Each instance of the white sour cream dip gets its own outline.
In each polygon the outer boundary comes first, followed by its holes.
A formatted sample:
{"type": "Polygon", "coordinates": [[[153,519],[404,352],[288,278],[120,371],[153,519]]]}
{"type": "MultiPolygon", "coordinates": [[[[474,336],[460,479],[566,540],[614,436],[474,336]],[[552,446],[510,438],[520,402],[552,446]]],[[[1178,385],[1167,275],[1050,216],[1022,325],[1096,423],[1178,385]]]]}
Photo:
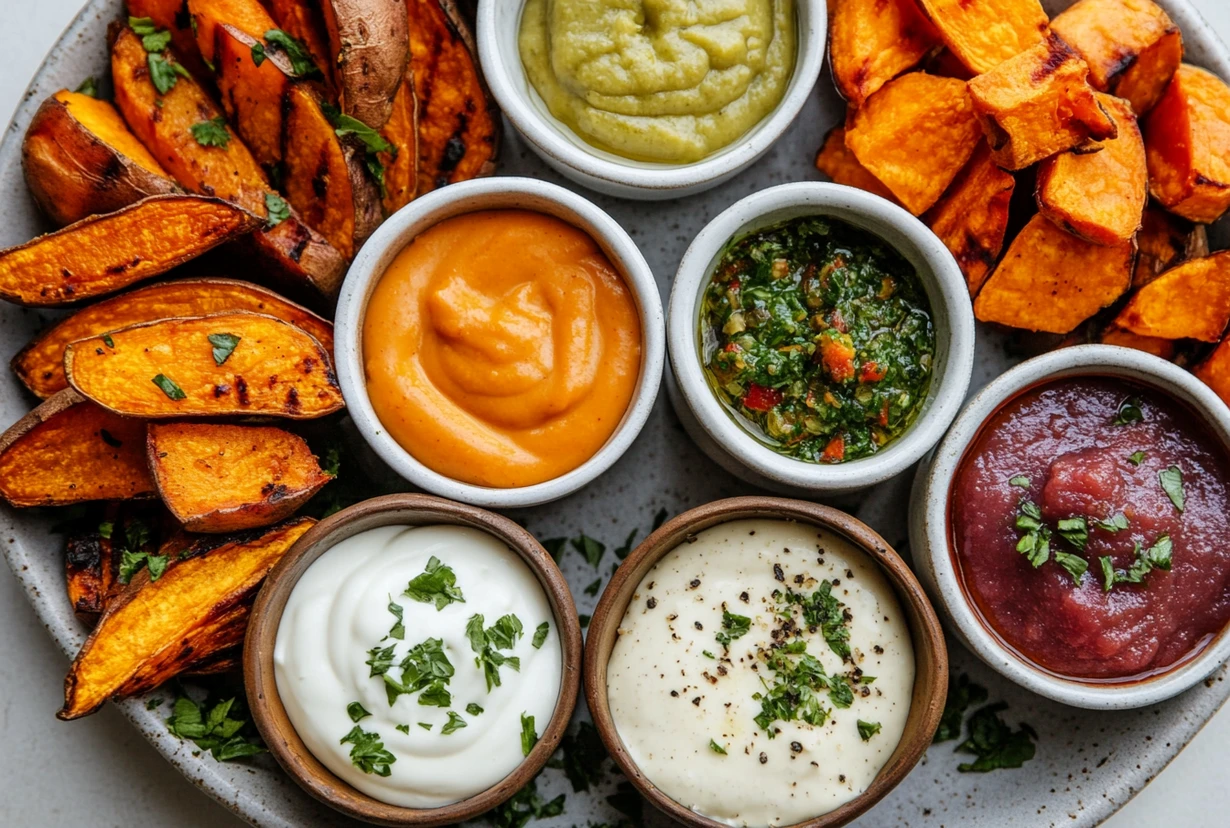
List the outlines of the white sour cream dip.
{"type": "Polygon", "coordinates": [[[500,781],[523,761],[523,716],[533,716],[535,734],[543,733],[557,704],[562,674],[561,643],[547,596],[531,569],[505,543],[485,532],[463,526],[387,526],[360,532],[329,549],[309,566],[291,592],[279,624],[274,653],[276,685],[292,725],[313,755],[334,774],[363,793],[391,805],[420,809],[444,806],[478,794],[500,781]],[[389,696],[384,676],[372,676],[372,650],[394,649],[373,660],[388,667],[384,675],[405,687],[415,678],[402,673],[402,661],[415,646],[429,640],[437,670],[441,651],[454,672],[442,686],[450,700],[447,707],[420,704],[421,697],[440,699],[440,687],[389,696]],[[495,647],[496,658],[519,658],[519,672],[506,663],[496,669],[501,685],[489,688],[466,628],[478,613],[487,629],[509,614],[521,621],[522,633],[511,648],[495,647]],[[461,601],[444,598],[426,604],[405,594],[412,580],[426,572],[432,559],[453,572],[461,601]],[[356,728],[375,736],[394,760],[365,773],[352,758],[355,742],[339,742],[356,728]],[[389,604],[402,608],[402,638],[391,635],[398,620],[389,604]],[[543,622],[549,625],[539,648],[534,648],[535,634],[543,622]],[[356,701],[369,715],[348,707],[356,701]]]}
{"type": "Polygon", "coordinates": [[[902,737],[911,702],[915,668],[909,628],[892,588],[875,563],[843,537],[808,524],[768,519],[733,521],[707,529],[670,552],[644,576],[621,623],[607,669],[608,695],[615,728],[637,766],[662,792],[700,814],[732,826],[788,826],[830,812],[867,789],[902,737]],[[812,679],[811,706],[797,709],[798,718],[787,720],[764,712],[773,687],[808,682],[800,663],[809,656],[819,661],[829,686],[845,685],[835,693],[812,679]],[[844,659],[827,643],[826,635],[842,646],[840,629],[848,631],[849,657],[844,659]],[[804,607],[816,621],[815,607],[832,610],[824,624],[808,624],[804,607]],[[825,584],[839,604],[815,599],[825,584]],[[731,636],[728,649],[717,636],[731,636]]]}

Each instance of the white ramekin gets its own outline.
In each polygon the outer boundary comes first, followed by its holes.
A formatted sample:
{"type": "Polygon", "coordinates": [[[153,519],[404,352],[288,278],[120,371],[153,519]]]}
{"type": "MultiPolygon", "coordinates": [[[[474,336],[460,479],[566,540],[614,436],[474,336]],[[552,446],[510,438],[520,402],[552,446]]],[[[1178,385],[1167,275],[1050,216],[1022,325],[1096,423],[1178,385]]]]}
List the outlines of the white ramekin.
{"type": "Polygon", "coordinates": [[[1230,637],[1225,629],[1200,654],[1174,669],[1148,679],[1118,683],[1102,683],[1061,678],[1023,659],[986,627],[964,590],[953,559],[949,521],[949,492],[962,458],[984,424],[1004,403],[1037,384],[1071,376],[1110,376],[1150,385],[1190,407],[1226,447],[1230,449],[1230,411],[1208,387],[1189,373],[1158,357],[1128,348],[1103,345],[1085,345],[1065,348],[1029,360],[998,377],[970,400],[932,456],[920,466],[914,480],[909,513],[909,536],[915,571],[949,627],[967,647],[992,668],[1023,687],[1055,701],[1082,708],[1108,710],[1134,708],[1154,704],[1181,693],[1204,679],[1230,656],[1230,637]]]}
{"type": "Polygon", "coordinates": [[[821,72],[827,37],[827,10],[825,0],[795,0],[797,40],[795,71],[783,97],[775,109],[754,128],[727,147],[698,162],[672,165],[629,160],[589,145],[550,114],[526,76],[519,54],[518,37],[524,0],[479,0],[476,32],[482,69],[489,87],[505,115],[532,148],[546,163],[573,181],[604,194],[643,200],[676,198],[700,192],[728,180],[760,158],[787,129],[805,103],[821,72]]]}
{"type": "Polygon", "coordinates": [[[704,452],[725,468],[752,483],[783,491],[836,495],[865,488],[895,476],[920,459],[941,438],[963,401],[973,368],[974,320],[965,281],[952,255],[918,219],[884,199],[860,190],[830,183],[806,182],[775,186],[741,200],[713,219],[692,242],[679,266],[668,308],[668,350],[678,393],[671,401],[685,404],[679,414],[704,452]],[[904,256],[913,265],[930,302],[937,340],[937,349],[929,392],[914,423],[884,450],[868,457],[837,464],[809,463],[779,454],[752,437],[732,418],[706,381],[700,353],[698,305],[720,256],[731,239],[784,220],[805,215],[829,216],[874,233],[904,256]]]}
{"type": "Polygon", "coordinates": [[[427,194],[394,214],[368,239],[349,269],[339,297],[335,320],[335,358],[338,376],[349,413],[365,440],[386,463],[415,486],[440,496],[488,508],[516,508],[542,504],[572,494],[608,469],[629,447],[642,428],[654,404],[662,375],[665,346],[663,311],[654,275],[633,240],[608,214],[584,198],[556,185],[525,178],[493,177],[454,184],[427,194]],[[621,422],[606,443],[587,461],[562,476],[527,487],[491,488],[458,481],[427,468],[396,442],[381,425],[367,393],[362,352],[362,332],[366,306],[377,283],[396,255],[419,234],[444,219],[479,210],[523,208],[560,218],[591,235],[629,286],[638,307],[642,336],[641,370],[635,390],[621,422]]]}

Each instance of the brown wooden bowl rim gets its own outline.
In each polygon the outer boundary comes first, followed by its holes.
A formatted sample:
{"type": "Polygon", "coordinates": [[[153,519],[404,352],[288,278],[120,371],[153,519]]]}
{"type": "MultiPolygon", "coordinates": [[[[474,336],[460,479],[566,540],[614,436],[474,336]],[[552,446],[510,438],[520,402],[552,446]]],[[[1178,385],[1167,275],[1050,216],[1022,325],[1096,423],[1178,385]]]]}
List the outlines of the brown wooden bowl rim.
{"type": "Polygon", "coordinates": [[[582,635],[575,605],[564,577],[550,556],[530,533],[510,519],[484,509],[424,494],[391,494],[359,502],[315,524],[291,548],[269,574],[253,606],[243,653],[245,689],[253,721],[278,764],[309,794],[338,811],[367,822],[387,826],[441,826],[468,820],[505,802],[537,775],[557,748],[569,724],[578,697],[582,662],[582,635]],[[467,526],[483,530],[504,542],[531,568],[550,601],[560,639],[563,664],[559,694],[552,717],[530,754],[500,782],[469,798],[439,808],[417,809],[390,805],[357,790],[330,772],[308,749],[290,722],[277,691],[272,657],[280,618],[293,587],[311,563],[346,536],[336,537],[360,521],[366,524],[351,534],[381,525],[404,523],[415,513],[428,519],[417,526],[438,523],[467,526]]]}
{"type": "Polygon", "coordinates": [[[831,507],[804,501],[768,496],[749,496],[718,500],[684,512],[663,525],[643,541],[618,568],[601,596],[588,628],[584,666],[584,687],[590,714],[606,748],[623,773],[653,805],[677,821],[693,828],[726,828],[725,824],[695,812],[660,791],[634,764],[614,726],[607,696],[606,669],[612,643],[605,657],[601,653],[603,638],[614,635],[636,588],[646,571],[693,533],[733,520],[762,517],[794,520],[813,524],[844,536],[880,566],[900,600],[908,620],[916,663],[914,688],[904,736],[869,787],[859,795],[835,809],[787,828],[838,828],[866,812],[906,777],[923,756],[938,726],[946,699],[948,676],[947,650],[939,619],[911,569],[883,538],[856,518],[831,507]],[[930,653],[929,658],[920,658],[919,653],[930,653]]]}

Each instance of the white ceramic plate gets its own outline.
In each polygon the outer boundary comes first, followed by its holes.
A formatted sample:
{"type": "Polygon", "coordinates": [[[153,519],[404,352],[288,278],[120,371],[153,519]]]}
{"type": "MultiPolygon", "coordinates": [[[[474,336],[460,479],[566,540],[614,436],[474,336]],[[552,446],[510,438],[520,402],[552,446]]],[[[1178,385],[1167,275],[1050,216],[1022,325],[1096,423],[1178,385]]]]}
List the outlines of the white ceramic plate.
{"type": "MultiPolygon", "coordinates": [[[[1123,804],[1169,762],[1230,694],[1223,670],[1199,687],[1162,705],[1130,712],[1093,713],[1050,703],[1007,682],[954,643],[951,649],[954,668],[990,689],[991,699],[1008,701],[1007,721],[1031,723],[1039,735],[1037,757],[1021,769],[974,775],[957,774],[952,742],[933,747],[918,769],[857,825],[1030,826],[1094,826],[1123,804]]],[[[753,492],[705,458],[687,437],[662,396],[636,444],[605,475],[575,495],[551,505],[512,513],[540,538],[587,533],[614,548],[636,527],[642,538],[660,507],[673,514],[714,499],[753,492]]],[[[711,192],[678,202],[647,203],[592,197],[630,232],[653,268],[664,296],[687,243],[710,219],[735,201],[774,183],[821,179],[811,163],[824,132],[839,120],[843,110],[826,72],[794,126],[756,166],[711,192]]],[[[217,763],[165,733],[163,710],[148,711],[140,698],[118,706],[178,769],[222,804],[255,825],[283,828],[302,826],[357,826],[306,796],[265,757],[251,763],[217,763]]],[[[73,88],[87,75],[106,78],[105,25],[122,15],[122,0],[91,0],[60,38],[32,82],[0,147],[0,246],[19,243],[46,229],[26,191],[20,169],[20,137],[41,100],[63,87],[73,88]]],[[[66,654],[75,653],[86,636],[65,598],[61,538],[49,534],[49,517],[0,510],[0,537],[6,557],[54,641],[66,654]]],[[[620,815],[604,801],[618,779],[608,773],[605,782],[585,794],[574,794],[561,771],[548,770],[539,781],[544,795],[569,794],[562,817],[530,824],[546,828],[616,820],[620,815]]],[[[909,472],[868,492],[848,508],[904,551],[909,472]]],[[[1230,78],[1230,54],[1185,0],[1159,0],[1185,32],[1189,60],[1230,78]]],[[[55,313],[0,304],[0,356],[7,360],[55,313]]],[[[1017,361],[1003,337],[980,329],[972,389],[980,387],[1017,361]]],[[[507,129],[501,172],[546,179],[566,185],[507,129]]],[[[591,612],[597,599],[582,592],[600,573],[605,579],[615,558],[609,550],[598,573],[571,551],[562,562],[581,612],[591,612]]],[[[0,424],[7,425],[26,412],[32,402],[8,371],[0,371],[0,424]]],[[[1230,245],[1230,224],[1223,219],[1213,234],[1215,248],[1230,245]]],[[[50,714],[57,700],[43,699],[33,706],[50,714]]],[[[646,808],[646,825],[666,824],[646,808]]],[[[1043,1],[1052,14],[1069,3],[1043,1]]]]}

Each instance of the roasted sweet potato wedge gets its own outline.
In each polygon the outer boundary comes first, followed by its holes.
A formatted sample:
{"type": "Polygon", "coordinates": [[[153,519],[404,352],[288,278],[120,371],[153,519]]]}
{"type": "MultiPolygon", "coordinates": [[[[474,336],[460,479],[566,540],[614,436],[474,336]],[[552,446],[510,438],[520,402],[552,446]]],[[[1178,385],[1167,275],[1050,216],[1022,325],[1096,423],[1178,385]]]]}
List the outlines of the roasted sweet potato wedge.
{"type": "MultiPolygon", "coordinates": [[[[231,648],[222,650],[194,662],[179,675],[185,678],[201,678],[232,673],[239,673],[242,669],[242,644],[231,648]]],[[[246,624],[243,631],[246,635],[246,624]]]]}
{"type": "Polygon", "coordinates": [[[291,68],[281,54],[266,50],[264,42],[227,24],[214,27],[216,45],[215,62],[219,95],[228,118],[259,164],[271,168],[282,160],[283,100],[292,79],[291,68]],[[261,60],[258,66],[255,55],[261,60]]]}
{"type": "Polygon", "coordinates": [[[1038,0],[917,0],[935,26],[948,49],[975,75],[990,71],[1003,62],[1036,45],[1045,38],[1049,19],[1038,0]]]}
{"type": "Polygon", "coordinates": [[[816,155],[815,166],[836,183],[861,189],[875,194],[895,203],[899,203],[891,191],[862,165],[846,145],[844,125],[838,124],[826,136],[823,145],[816,155]]]}
{"type": "Polygon", "coordinates": [[[133,326],[70,344],[65,351],[65,371],[71,385],[88,398],[119,414],[157,419],[202,416],[257,415],[310,419],[338,411],[344,405],[329,356],[312,335],[275,317],[248,312],[227,312],[204,316],[165,319],[133,326]]]}
{"type": "Polygon", "coordinates": [[[981,137],[977,121],[973,114],[965,82],[916,72],[901,76],[886,84],[860,108],[849,113],[846,125],[846,145],[864,167],[887,187],[910,212],[920,216],[937,201],[971,157],[981,137]]]}
{"type": "Polygon", "coordinates": [[[272,291],[247,282],[218,278],[202,278],[171,281],[145,286],[90,305],[44,330],[12,359],[11,366],[18,378],[37,396],[45,398],[69,386],[63,370],[64,352],[69,343],[145,322],[172,317],[198,316],[227,311],[252,311],[271,315],[304,329],[318,340],[327,353],[333,354],[332,324],[306,309],[285,299],[272,291]]]}
{"type": "Polygon", "coordinates": [[[332,478],[324,473],[303,438],[275,427],[193,423],[149,424],[147,446],[149,464],[164,504],[188,531],[207,533],[231,532],[273,524],[290,516],[332,478]]]}
{"type": "Polygon", "coordinates": [[[1100,335],[1097,340],[1103,344],[1130,348],[1154,355],[1167,360],[1172,360],[1177,352],[1174,341],[1156,337],[1142,336],[1111,324],[1100,335]]]}
{"type": "Polygon", "coordinates": [[[1086,143],[1042,161],[1037,174],[1036,197],[1040,212],[1066,230],[1096,244],[1113,245],[1130,240],[1140,227],[1144,208],[1148,198],[1148,178],[1143,139],[1130,103],[1104,93],[1095,93],[1102,109],[1112,117],[1116,126],[1116,137],[1102,141],[1086,143]]]}
{"type": "Polygon", "coordinates": [[[1115,137],[1115,123],[1100,106],[1088,81],[1088,67],[1075,51],[1053,32],[1041,42],[969,82],[969,90],[976,113],[995,155],[996,162],[1007,169],[1018,170],[1038,161],[1091,140],[1102,140],[1115,137]]]}
{"type": "Polygon", "coordinates": [[[92,713],[151,665],[172,662],[199,636],[201,630],[219,622],[252,595],[266,575],[288,549],[315,522],[308,518],[299,518],[266,530],[257,530],[225,540],[212,549],[179,560],[156,580],[150,581],[148,570],[141,570],[108,607],[104,615],[76,657],[65,682],[65,705],[56,716],[67,721],[92,713]]]}
{"type": "Polygon", "coordinates": [[[1206,342],[1218,342],[1230,321],[1230,251],[1221,251],[1210,256],[1186,261],[1169,270],[1135,292],[1113,323],[1119,327],[1139,335],[1167,339],[1194,339],[1206,342]]]}
{"type": "Polygon", "coordinates": [[[322,0],[320,7],[329,45],[342,112],[377,130],[382,129],[390,117],[394,98],[404,76],[409,58],[408,23],[405,0],[322,0]]]}
{"type": "Polygon", "coordinates": [[[1223,339],[1207,358],[1193,369],[1193,373],[1214,391],[1226,404],[1230,407],[1230,337],[1223,339]]]}
{"type": "Polygon", "coordinates": [[[328,38],[318,2],[311,0],[268,0],[264,4],[280,28],[304,46],[315,65],[323,74],[323,79],[326,84],[333,86],[332,67],[330,58],[328,38]]]}
{"type": "Polygon", "coordinates": [[[136,18],[148,18],[157,28],[168,30],[171,34],[171,45],[185,66],[198,78],[208,77],[209,71],[202,60],[197,47],[186,0],[126,0],[125,4],[129,15],[136,18]]]}
{"type": "Polygon", "coordinates": [[[1230,207],[1230,87],[1215,75],[1199,67],[1183,64],[1176,72],[1161,99],[1149,114],[1144,125],[1151,193],[1167,210],[1195,222],[1212,223],[1230,207]]]}
{"type": "Polygon", "coordinates": [[[284,191],[287,199],[308,225],[320,233],[346,258],[352,258],[362,243],[381,222],[381,202],[379,190],[365,168],[362,146],[341,138],[322,107],[327,105],[309,85],[296,85],[288,91],[285,101],[284,191]]]}
{"type": "Polygon", "coordinates": [[[912,0],[834,0],[830,14],[829,56],[834,82],[840,94],[854,107],[858,107],[885,83],[917,64],[940,43],[938,33],[912,0]]]}
{"type": "Polygon", "coordinates": [[[382,132],[384,138],[394,149],[379,153],[378,159],[383,169],[384,189],[382,196],[382,205],[385,215],[390,215],[413,200],[417,194],[419,153],[418,148],[418,110],[412,73],[409,67],[395,98],[391,115],[382,132]]]}
{"type": "Polygon", "coordinates": [[[0,438],[0,494],[10,505],[20,507],[65,505],[94,500],[117,500],[151,497],[156,489],[145,459],[144,422],[121,417],[85,400],[73,390],[64,390],[45,401],[7,429],[0,438]]]}
{"type": "Polygon", "coordinates": [[[258,0],[184,0],[191,22],[191,27],[195,35],[198,50],[207,63],[217,68],[217,45],[216,30],[220,25],[229,24],[240,32],[259,37],[276,26],[275,21],[258,0]]]}
{"type": "Polygon", "coordinates": [[[1133,279],[1133,288],[1140,288],[1183,260],[1203,257],[1209,254],[1207,234],[1204,225],[1194,224],[1150,204],[1146,206],[1137,240],[1139,251],[1133,279]]]}
{"type": "Polygon", "coordinates": [[[1015,185],[1014,177],[994,164],[988,144],[982,141],[973,156],[938,203],[925,214],[924,220],[952,253],[966,278],[970,296],[976,296],[1002,251],[1009,215],[1009,207],[1015,185]]]}
{"type": "Polygon", "coordinates": [[[406,0],[410,34],[411,64],[419,110],[419,134],[418,191],[420,195],[447,184],[493,174],[499,146],[501,123],[499,112],[485,84],[478,65],[477,52],[471,29],[451,0],[406,0]]]}
{"type": "Polygon", "coordinates": [[[1079,0],[1051,21],[1051,29],[1081,54],[1090,68],[1090,82],[1096,88],[1127,100],[1138,115],[1144,115],[1154,106],[1182,61],[1183,45],[1179,28],[1160,7],[1150,0],[1079,0]]]}
{"type": "Polygon", "coordinates": [[[199,674],[199,668],[214,669],[211,665],[220,656],[230,656],[237,647],[242,646],[251,612],[249,604],[241,603],[211,619],[182,637],[176,647],[164,651],[146,661],[112,694],[112,698],[121,699],[144,694],[164,684],[175,677],[190,674],[199,674]]]}
{"type": "Polygon", "coordinates": [[[1064,231],[1041,215],[1035,215],[1013,241],[975,300],[974,308],[977,319],[1017,328],[1054,333],[1067,333],[1121,296],[1130,284],[1135,252],[1134,242],[1109,247],[1091,244],[1064,231]]]}
{"type": "Polygon", "coordinates": [[[25,306],[54,307],[109,294],[135,283],[157,276],[222,244],[248,234],[261,225],[261,219],[236,205],[216,198],[186,194],[151,196],[113,213],[90,217],[26,243],[0,252],[0,298],[25,306]]]}
{"type": "Polygon", "coordinates": [[[23,141],[22,159],[26,182],[33,197],[45,214],[59,226],[70,224],[90,215],[113,212],[151,195],[179,192],[179,188],[126,126],[119,114],[111,104],[83,94],[62,90],[42,103],[28,127],[23,141]]]}

